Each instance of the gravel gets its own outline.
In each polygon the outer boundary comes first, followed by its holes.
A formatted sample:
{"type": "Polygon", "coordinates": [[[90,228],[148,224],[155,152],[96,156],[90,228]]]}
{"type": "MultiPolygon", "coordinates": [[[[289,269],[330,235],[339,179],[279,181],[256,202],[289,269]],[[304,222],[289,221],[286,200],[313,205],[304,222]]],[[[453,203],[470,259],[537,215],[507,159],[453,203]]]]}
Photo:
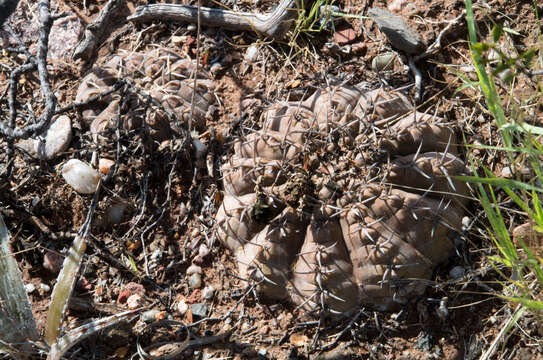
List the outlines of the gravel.
{"type": "Polygon", "coordinates": [[[380,30],[384,33],[392,45],[398,49],[410,54],[420,54],[425,50],[426,46],[420,34],[419,34],[407,25],[403,18],[383,9],[377,8],[371,8],[369,11],[369,15],[374,18],[375,21],[380,30]]]}

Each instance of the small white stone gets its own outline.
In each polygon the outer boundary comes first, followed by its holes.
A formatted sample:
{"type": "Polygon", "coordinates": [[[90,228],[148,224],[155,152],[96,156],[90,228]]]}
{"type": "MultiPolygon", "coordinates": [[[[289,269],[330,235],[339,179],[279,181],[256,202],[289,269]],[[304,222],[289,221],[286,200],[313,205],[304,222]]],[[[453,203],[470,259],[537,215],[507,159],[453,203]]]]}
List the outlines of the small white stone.
{"type": "Polygon", "coordinates": [[[206,257],[209,253],[210,251],[206,244],[201,244],[199,248],[199,256],[202,258],[206,257]]]}
{"type": "Polygon", "coordinates": [[[63,114],[50,124],[40,139],[27,139],[19,141],[17,145],[34,157],[44,160],[49,160],[53,158],[61,152],[67,149],[68,146],[72,139],[72,126],[70,118],[63,114]]]}
{"type": "Polygon", "coordinates": [[[100,177],[99,173],[89,165],[77,159],[70,159],[62,168],[62,175],[66,182],[71,186],[79,193],[86,194],[91,194],[96,191],[100,177]]]}
{"type": "Polygon", "coordinates": [[[100,158],[98,167],[101,173],[102,173],[105,175],[107,175],[115,163],[113,160],[105,158],[100,158]]]}
{"type": "Polygon", "coordinates": [[[29,294],[35,291],[36,289],[35,285],[31,283],[29,283],[24,286],[25,287],[25,291],[29,294]]]}
{"type": "Polygon", "coordinates": [[[45,138],[45,142],[37,141],[37,146],[36,151],[40,159],[48,160],[53,158],[59,153],[66,149],[71,141],[72,137],[72,126],[70,118],[66,115],[62,115],[57,118],[49,127],[46,132],[45,138]]]}
{"type": "Polygon", "coordinates": [[[185,300],[182,300],[178,302],[177,307],[177,311],[180,315],[184,315],[188,309],[188,305],[186,304],[185,300]]]}
{"type": "Polygon", "coordinates": [[[214,75],[216,75],[223,69],[223,65],[217,61],[210,66],[210,72],[214,75]]]}
{"type": "Polygon", "coordinates": [[[48,292],[51,290],[50,286],[46,284],[42,283],[40,283],[40,288],[42,291],[47,293],[48,292]]]}
{"type": "Polygon", "coordinates": [[[207,286],[203,289],[202,294],[203,298],[207,300],[209,300],[213,298],[215,289],[211,286],[207,286]]]}
{"type": "Polygon", "coordinates": [[[506,178],[512,178],[512,171],[510,167],[504,167],[501,172],[501,177],[506,178]]]}
{"type": "Polygon", "coordinates": [[[258,55],[258,49],[257,45],[253,45],[255,44],[252,45],[248,47],[244,58],[247,63],[251,63],[255,61],[257,59],[258,55]]]}
{"type": "Polygon", "coordinates": [[[141,295],[137,294],[132,294],[134,295],[129,296],[126,303],[128,308],[133,310],[134,309],[141,307],[143,304],[143,299],[141,295]]]}
{"type": "Polygon", "coordinates": [[[198,274],[202,274],[202,270],[200,266],[194,265],[192,265],[188,267],[186,273],[187,275],[191,275],[196,273],[198,274]]]}
{"type": "Polygon", "coordinates": [[[267,352],[267,350],[265,349],[261,349],[258,351],[258,355],[264,357],[266,356],[267,352]]]}

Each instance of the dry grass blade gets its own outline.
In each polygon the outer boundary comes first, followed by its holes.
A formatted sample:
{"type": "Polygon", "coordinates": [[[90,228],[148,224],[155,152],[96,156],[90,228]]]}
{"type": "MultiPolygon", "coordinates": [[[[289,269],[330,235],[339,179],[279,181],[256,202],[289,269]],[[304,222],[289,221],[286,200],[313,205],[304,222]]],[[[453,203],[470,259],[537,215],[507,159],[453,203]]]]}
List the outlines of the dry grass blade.
{"type": "Polygon", "coordinates": [[[51,302],[49,307],[45,337],[46,342],[52,346],[56,343],[57,339],[68,304],[72,292],[74,287],[79,269],[81,264],[81,260],[86,248],[87,242],[87,238],[93,214],[98,202],[100,185],[99,183],[98,188],[95,194],[85,222],[74,240],[73,244],[69,251],[67,256],[64,261],[62,269],[59,275],[51,297],[51,302]]]}
{"type": "Polygon", "coordinates": [[[140,311],[142,309],[136,309],[127,311],[101,319],[89,323],[72,330],[58,339],[51,347],[47,360],[58,360],[73,346],[82,340],[108,327],[128,318],[128,316],[140,311]]]}
{"type": "MultiPolygon", "coordinates": [[[[26,340],[34,340],[38,338],[38,333],[36,327],[29,300],[23,284],[20,271],[14,258],[11,253],[10,248],[9,233],[1,215],[0,216],[0,275],[0,311],[0,339],[6,343],[23,342],[26,340]]],[[[4,348],[0,342],[0,353],[4,351],[10,351],[4,348]]]]}

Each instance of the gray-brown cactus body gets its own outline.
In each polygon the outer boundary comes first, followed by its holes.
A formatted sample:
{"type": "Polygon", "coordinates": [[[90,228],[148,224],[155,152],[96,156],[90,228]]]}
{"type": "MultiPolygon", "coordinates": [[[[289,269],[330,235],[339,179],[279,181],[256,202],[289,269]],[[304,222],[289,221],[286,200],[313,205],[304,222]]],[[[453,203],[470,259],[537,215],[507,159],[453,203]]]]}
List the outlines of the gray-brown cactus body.
{"type": "Polygon", "coordinates": [[[351,87],[344,86],[317,91],[303,103],[283,102],[274,104],[264,113],[262,129],[238,140],[234,146],[234,153],[223,167],[225,198],[216,217],[218,238],[235,254],[241,278],[258,282],[257,290],[269,298],[289,299],[309,313],[324,311],[334,314],[349,312],[364,304],[371,304],[380,309],[389,309],[423,293],[436,266],[444,262],[452,252],[454,230],[460,228],[467,186],[451,177],[465,172],[465,164],[458,156],[454,131],[439,118],[415,111],[403,94],[382,89],[364,91],[361,86],[351,87]]]}
{"type": "MultiPolygon", "coordinates": [[[[194,82],[190,75],[196,70],[196,66],[189,58],[183,58],[171,51],[162,48],[158,48],[150,51],[129,53],[123,52],[115,56],[101,67],[94,68],[83,80],[78,90],[76,97],[76,102],[84,102],[96,95],[103,93],[112,88],[117,79],[131,78],[137,86],[158,101],[164,108],[172,113],[186,125],[190,119],[194,82]]],[[[171,125],[167,115],[160,111],[153,111],[145,114],[146,104],[133,96],[129,101],[128,112],[122,112],[121,126],[129,130],[142,126],[144,119],[150,130],[153,140],[160,141],[171,138],[171,125]]],[[[115,126],[119,113],[120,95],[116,93],[103,98],[91,108],[82,112],[83,121],[96,136],[115,126]]],[[[192,123],[195,128],[204,127],[207,119],[211,118],[216,100],[213,93],[215,86],[212,80],[208,79],[205,74],[200,73],[196,85],[192,123]]]]}

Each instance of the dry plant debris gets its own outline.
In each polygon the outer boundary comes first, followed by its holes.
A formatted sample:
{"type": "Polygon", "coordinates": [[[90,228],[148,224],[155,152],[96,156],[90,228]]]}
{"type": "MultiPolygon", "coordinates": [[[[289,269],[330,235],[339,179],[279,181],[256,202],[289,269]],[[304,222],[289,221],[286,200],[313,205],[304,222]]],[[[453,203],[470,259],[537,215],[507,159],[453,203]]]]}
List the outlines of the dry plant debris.
{"type": "Polygon", "coordinates": [[[322,311],[337,314],[351,312],[363,304],[371,304],[380,309],[393,309],[396,303],[403,303],[423,293],[435,266],[447,259],[454,247],[453,238],[455,231],[461,227],[463,196],[467,194],[466,185],[451,178],[465,172],[464,163],[458,156],[454,131],[439,117],[417,112],[400,92],[382,88],[370,91],[360,86],[333,86],[316,92],[304,102],[275,103],[264,115],[262,129],[236,141],[233,154],[223,168],[225,197],[216,217],[218,238],[235,254],[240,276],[250,283],[257,283],[259,292],[269,298],[290,300],[308,312],[319,315],[322,311]]]}

